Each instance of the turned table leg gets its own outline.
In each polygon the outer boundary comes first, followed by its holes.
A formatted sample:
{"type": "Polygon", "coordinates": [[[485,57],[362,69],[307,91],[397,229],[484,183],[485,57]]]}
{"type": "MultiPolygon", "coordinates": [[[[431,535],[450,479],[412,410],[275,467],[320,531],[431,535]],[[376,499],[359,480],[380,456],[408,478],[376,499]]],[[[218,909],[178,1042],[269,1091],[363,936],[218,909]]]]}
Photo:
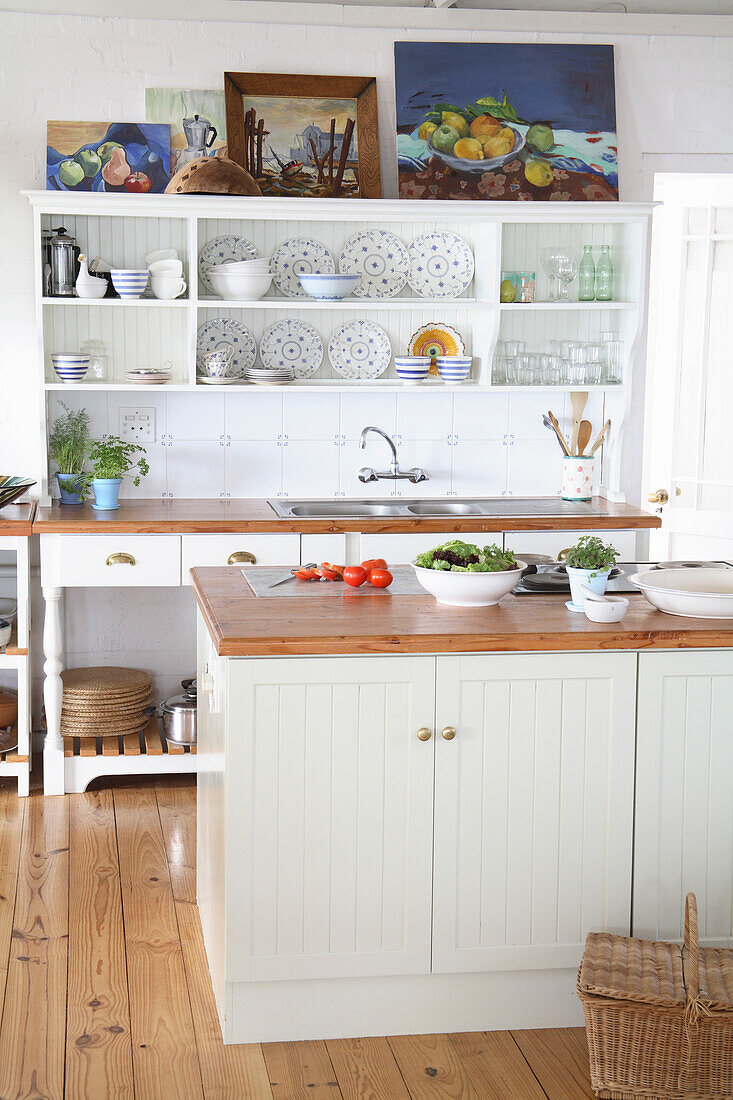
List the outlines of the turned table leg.
{"type": "Polygon", "coordinates": [[[43,759],[44,767],[44,795],[64,794],[64,748],[61,733],[61,716],[63,692],[63,685],[61,677],[63,636],[62,631],[61,606],[62,589],[58,587],[42,587],[45,609],[43,641],[45,659],[44,668],[44,686],[43,691],[47,730],[44,743],[43,759]]]}

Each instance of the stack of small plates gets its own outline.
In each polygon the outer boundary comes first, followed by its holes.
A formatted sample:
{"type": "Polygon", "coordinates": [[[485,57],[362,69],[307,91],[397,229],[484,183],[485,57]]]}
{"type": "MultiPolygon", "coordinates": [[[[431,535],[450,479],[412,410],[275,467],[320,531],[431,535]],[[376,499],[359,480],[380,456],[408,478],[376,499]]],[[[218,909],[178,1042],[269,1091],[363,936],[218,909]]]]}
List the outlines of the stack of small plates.
{"type": "Polygon", "coordinates": [[[292,367],[271,368],[263,367],[250,367],[244,371],[244,376],[247,381],[255,384],[272,386],[286,384],[291,382],[295,379],[295,374],[292,367]]]}
{"type": "Polygon", "coordinates": [[[149,384],[154,385],[167,383],[171,380],[172,374],[170,370],[149,368],[151,369],[131,369],[126,371],[125,376],[125,381],[140,385],[149,384]]]}
{"type": "Polygon", "coordinates": [[[145,728],[149,720],[144,711],[151,703],[152,677],[144,670],[116,667],[87,667],[68,670],[62,673],[63,689],[63,700],[61,720],[61,731],[64,736],[89,738],[111,736],[119,736],[140,731],[145,728]]]}

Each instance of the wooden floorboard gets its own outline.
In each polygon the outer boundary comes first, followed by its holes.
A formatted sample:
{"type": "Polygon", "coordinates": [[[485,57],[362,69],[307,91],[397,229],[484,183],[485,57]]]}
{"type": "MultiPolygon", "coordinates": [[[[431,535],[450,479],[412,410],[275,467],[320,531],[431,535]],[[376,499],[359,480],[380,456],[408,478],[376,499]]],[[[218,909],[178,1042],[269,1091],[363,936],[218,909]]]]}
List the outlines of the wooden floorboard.
{"type": "Polygon", "coordinates": [[[196,818],[194,778],[184,776],[98,781],[92,793],[44,799],[39,790],[26,800],[0,786],[0,1100],[449,1100],[592,1100],[583,1029],[369,1038],[223,1046],[195,899],[196,818]]]}

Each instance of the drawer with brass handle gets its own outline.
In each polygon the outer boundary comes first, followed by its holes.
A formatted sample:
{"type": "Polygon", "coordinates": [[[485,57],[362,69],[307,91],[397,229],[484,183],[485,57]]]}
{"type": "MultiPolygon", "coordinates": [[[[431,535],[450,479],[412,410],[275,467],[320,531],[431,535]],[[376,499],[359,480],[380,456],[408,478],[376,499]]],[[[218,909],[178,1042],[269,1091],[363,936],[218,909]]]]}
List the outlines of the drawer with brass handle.
{"type": "Polygon", "coordinates": [[[301,561],[300,546],[300,535],[296,533],[241,532],[225,534],[183,534],[182,539],[182,576],[184,585],[190,583],[189,570],[194,567],[260,565],[292,567],[301,561]]]}
{"type": "Polygon", "coordinates": [[[116,552],[109,555],[106,560],[106,565],[109,566],[121,564],[126,564],[132,566],[136,564],[134,556],[126,552],[116,552]]]}
{"type": "Polygon", "coordinates": [[[175,534],[44,534],[41,538],[41,557],[42,583],[47,586],[73,587],[172,587],[181,585],[181,537],[175,534]]]}

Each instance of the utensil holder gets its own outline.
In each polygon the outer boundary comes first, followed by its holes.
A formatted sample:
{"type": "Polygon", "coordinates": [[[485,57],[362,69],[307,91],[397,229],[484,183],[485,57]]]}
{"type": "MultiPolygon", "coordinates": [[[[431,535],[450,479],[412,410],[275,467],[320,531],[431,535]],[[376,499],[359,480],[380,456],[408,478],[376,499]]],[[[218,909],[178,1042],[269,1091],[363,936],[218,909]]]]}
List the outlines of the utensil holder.
{"type": "Polygon", "coordinates": [[[570,456],[563,458],[561,492],[561,498],[567,500],[590,500],[593,493],[595,458],[590,456],[570,456]]]}

